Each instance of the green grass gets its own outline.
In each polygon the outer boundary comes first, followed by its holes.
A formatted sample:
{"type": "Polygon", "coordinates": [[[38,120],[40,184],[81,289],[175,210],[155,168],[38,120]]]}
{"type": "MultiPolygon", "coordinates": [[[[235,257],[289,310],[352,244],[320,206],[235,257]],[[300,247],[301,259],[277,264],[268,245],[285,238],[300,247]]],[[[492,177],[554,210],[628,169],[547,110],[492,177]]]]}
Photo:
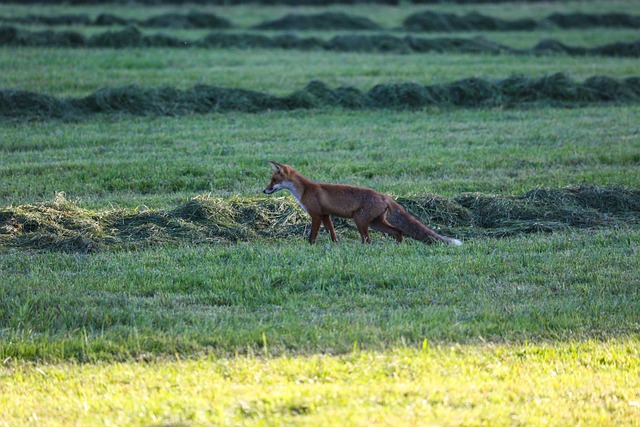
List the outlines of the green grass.
{"type": "Polygon", "coordinates": [[[272,353],[345,352],[356,342],[363,348],[381,350],[406,343],[418,344],[425,338],[439,342],[519,342],[538,339],[567,341],[635,335],[638,331],[640,263],[638,255],[639,233],[633,230],[603,231],[592,233],[565,233],[503,240],[469,239],[461,249],[410,242],[398,246],[387,240],[369,247],[348,239],[333,246],[323,234],[319,246],[308,246],[301,237],[292,242],[164,247],[136,252],[109,252],[88,256],[54,253],[24,255],[13,251],[5,253],[0,262],[4,285],[0,291],[0,320],[6,327],[0,347],[0,358],[63,360],[125,360],[145,354],[155,356],[208,352],[231,353],[262,348],[265,333],[272,353]]]}
{"type": "MultiPolygon", "coordinates": [[[[521,234],[505,238],[468,237],[461,248],[408,242],[397,245],[375,233],[373,246],[361,246],[351,229],[334,246],[323,232],[317,246],[308,246],[300,233],[287,240],[257,238],[231,245],[163,240],[153,222],[128,244],[114,244],[94,253],[26,249],[7,244],[15,224],[3,222],[0,247],[0,425],[373,425],[637,425],[639,406],[640,231],[633,220],[551,233],[521,234]]],[[[433,194],[451,198],[470,191],[505,198],[535,189],[583,185],[640,188],[640,107],[603,105],[572,109],[557,108],[397,111],[353,111],[331,110],[168,117],[97,116],[77,121],[0,121],[0,212],[48,201],[64,191],[81,225],[107,212],[152,212],[175,209],[196,196],[248,199],[260,195],[271,172],[266,159],[291,163],[312,179],[367,186],[401,198],[433,194]]],[[[614,58],[531,57],[470,55],[378,55],[247,50],[161,49],[90,50],[1,48],[0,87],[31,90],[63,97],[87,95],[99,88],[128,85],[189,87],[203,83],[287,94],[318,78],[331,86],[350,85],[363,89],[392,81],[442,83],[473,76],[497,80],[518,72],[532,77],[564,71],[578,82],[597,73],[617,78],[638,76],[637,60],[614,58]]],[[[544,16],[555,11],[625,12],[640,15],[637,2],[626,1],[483,6],[481,13],[505,17],[544,16]]],[[[289,12],[287,8],[210,8],[242,26],[289,12]]],[[[421,7],[392,8],[361,6],[344,9],[391,26],[421,7]]],[[[73,13],[104,8],[31,8],[1,5],[0,14],[73,13]]],[[[600,29],[581,32],[550,32],[562,40],[599,41],[600,29]]],[[[537,43],[540,33],[495,35],[525,46],[537,43]]],[[[139,16],[169,10],[128,6],[117,13],[139,16]]],[[[466,12],[472,7],[436,6],[438,10],[466,12]]]]}
{"type": "MultiPolygon", "coordinates": [[[[401,39],[407,36],[419,39],[436,39],[447,38],[470,39],[477,37],[481,37],[493,42],[500,43],[508,47],[519,49],[531,49],[542,40],[549,39],[554,39],[571,46],[584,47],[589,48],[617,42],[634,42],[638,36],[637,30],[611,27],[601,27],[596,30],[590,29],[566,29],[552,28],[527,31],[476,31],[454,32],[406,32],[401,30],[355,31],[342,30],[324,31],[319,30],[299,31],[254,30],[249,28],[236,28],[223,30],[209,29],[146,28],[141,26],[138,30],[145,36],[151,36],[160,34],[172,37],[183,41],[196,43],[213,33],[244,35],[248,34],[265,36],[271,38],[293,34],[302,39],[314,38],[328,42],[335,36],[344,35],[356,35],[363,36],[384,34],[396,38],[401,39]]],[[[71,31],[89,37],[99,34],[122,31],[125,27],[81,26],[64,26],[32,25],[8,23],[6,24],[28,32],[52,31],[56,32],[71,31]]],[[[177,48],[167,49],[168,54],[181,50],[177,48]]],[[[274,54],[279,54],[279,50],[269,50],[274,54]]],[[[86,51],[83,47],[77,50],[86,51]]],[[[425,55],[418,53],[413,53],[417,55],[425,55]]],[[[383,56],[390,55],[386,52],[383,56]]]]}
{"type": "Polygon", "coordinates": [[[147,206],[154,209],[172,208],[197,194],[254,197],[261,194],[270,174],[267,159],[291,163],[311,179],[365,186],[398,196],[432,193],[453,197],[465,192],[520,194],[540,186],[555,188],[585,183],[607,186],[623,185],[640,188],[640,178],[635,171],[639,164],[640,141],[637,137],[640,108],[631,106],[614,108],[495,110],[404,112],[374,111],[339,111],[191,116],[175,118],[122,118],[100,117],[76,123],[41,122],[4,125],[2,159],[0,166],[0,205],[17,205],[53,199],[55,192],[65,191],[69,200],[78,200],[81,206],[91,208],[147,206]]]}
{"type": "Polygon", "coordinates": [[[235,25],[242,28],[247,28],[265,21],[278,19],[289,13],[304,14],[314,14],[335,11],[360,16],[365,16],[386,28],[395,28],[401,26],[404,19],[411,14],[427,10],[451,13],[462,15],[473,12],[505,19],[514,19],[525,18],[542,19],[555,12],[562,13],[573,13],[577,12],[601,14],[615,12],[636,15],[640,14],[640,6],[634,0],[590,1],[571,0],[554,2],[550,5],[544,2],[538,3],[516,2],[505,7],[503,3],[491,4],[444,4],[420,5],[404,4],[400,7],[379,5],[372,7],[365,4],[357,5],[337,5],[325,7],[295,6],[297,7],[283,6],[257,7],[251,5],[229,6],[197,6],[193,7],[161,6],[151,8],[147,5],[130,4],[125,8],[114,9],[108,6],[78,5],[69,6],[63,5],[50,6],[46,5],[26,5],[10,4],[0,5],[0,16],[23,16],[31,14],[46,15],[77,14],[86,14],[93,18],[102,13],[110,13],[121,17],[141,19],[166,13],[186,13],[195,10],[213,13],[230,20],[235,25]]]}
{"type": "Polygon", "coordinates": [[[428,341],[424,347],[402,347],[381,353],[358,350],[343,356],[316,355],[308,356],[208,358],[145,363],[26,365],[7,362],[1,374],[0,420],[10,425],[28,425],[42,423],[52,426],[75,425],[270,425],[484,425],[637,425],[640,383],[639,346],[637,338],[568,344],[433,345],[428,341]]]}
{"type": "Polygon", "coordinates": [[[85,96],[102,87],[117,87],[135,84],[142,86],[172,86],[185,89],[198,84],[205,84],[249,89],[284,95],[301,88],[313,79],[319,79],[331,86],[354,86],[366,91],[377,84],[401,81],[409,81],[427,84],[446,83],[463,78],[476,77],[499,80],[515,74],[537,77],[563,71],[579,82],[596,74],[619,78],[638,75],[636,58],[592,58],[562,56],[540,57],[536,56],[436,54],[412,55],[282,51],[276,50],[159,49],[77,49],[73,49],[0,48],[0,66],[4,71],[0,77],[0,86],[28,90],[66,97],[85,96]]]}

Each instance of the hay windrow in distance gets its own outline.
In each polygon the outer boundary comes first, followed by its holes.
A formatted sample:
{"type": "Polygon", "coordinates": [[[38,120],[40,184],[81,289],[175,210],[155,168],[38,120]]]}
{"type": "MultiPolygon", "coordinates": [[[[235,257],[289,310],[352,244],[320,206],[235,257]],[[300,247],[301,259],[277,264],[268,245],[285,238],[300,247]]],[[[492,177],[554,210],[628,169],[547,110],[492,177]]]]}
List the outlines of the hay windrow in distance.
{"type": "MultiPolygon", "coordinates": [[[[464,15],[427,10],[407,16],[403,21],[402,30],[425,32],[494,31],[528,31],[555,27],[565,29],[608,28],[640,28],[640,16],[618,13],[591,14],[583,13],[554,13],[539,21],[529,18],[506,20],[485,15],[475,12],[464,15]]],[[[86,14],[65,14],[54,16],[33,14],[13,17],[0,17],[0,21],[8,24],[62,26],[78,25],[83,26],[122,26],[133,25],[150,28],[211,29],[226,29],[235,27],[230,20],[211,13],[195,10],[188,13],[168,13],[156,15],[143,20],[125,18],[109,13],[103,13],[92,19],[86,14]]],[[[303,31],[326,31],[345,30],[356,31],[360,30],[377,31],[386,29],[368,18],[340,12],[326,12],[315,14],[288,14],[278,19],[263,22],[252,27],[256,30],[303,31]]]]}
{"type": "Polygon", "coordinates": [[[186,40],[160,33],[149,35],[144,34],[133,25],[117,31],[108,31],[90,36],[86,36],[76,31],[29,31],[10,26],[1,26],[0,31],[0,46],[23,47],[100,48],[113,48],[117,49],[146,47],[165,48],[249,48],[313,50],[352,52],[400,53],[404,54],[438,52],[493,54],[539,55],[560,54],[583,56],[640,57],[640,39],[630,42],[622,41],[589,48],[577,46],[570,46],[553,39],[543,40],[529,49],[518,49],[477,36],[468,38],[458,37],[423,38],[414,36],[396,36],[388,34],[344,34],[335,36],[327,40],[316,37],[301,37],[291,33],[272,36],[250,33],[213,32],[197,40],[186,40]]]}
{"type": "Polygon", "coordinates": [[[587,13],[555,13],[550,15],[543,20],[541,25],[544,26],[549,23],[560,28],[567,29],[573,28],[576,29],[582,29],[595,27],[624,28],[640,28],[640,16],[631,15],[622,13],[589,14],[587,13]]]}
{"type": "Polygon", "coordinates": [[[429,107],[452,108],[515,108],[527,106],[577,107],[599,103],[640,103],[640,77],[632,77],[620,80],[605,76],[594,76],[579,84],[564,74],[558,73],[533,79],[518,74],[497,82],[473,77],[448,83],[427,86],[412,82],[379,84],[365,92],[353,87],[339,87],[334,89],[319,81],[311,81],[307,86],[286,96],[276,96],[252,90],[200,85],[185,90],[168,87],[150,87],[128,86],[109,89],[101,89],[86,97],[63,99],[24,90],[0,89],[0,117],[17,120],[36,118],[43,119],[75,119],[94,114],[170,115],[193,114],[207,114],[234,111],[253,113],[275,110],[338,108],[357,109],[406,109],[415,110],[429,107]]]}
{"type": "MultiPolygon", "coordinates": [[[[116,210],[101,212],[88,211],[67,200],[61,192],[53,202],[0,209],[0,250],[10,248],[78,252],[92,252],[104,250],[135,249],[164,244],[219,244],[262,239],[304,239],[308,232],[309,218],[291,197],[251,199],[235,198],[226,199],[198,196],[170,210],[116,210]]],[[[491,237],[497,238],[527,233],[550,232],[572,228],[585,229],[608,227],[636,227],[640,225],[640,190],[623,187],[578,186],[558,189],[534,189],[521,196],[488,195],[475,193],[446,198],[431,195],[397,198],[399,202],[423,222],[450,235],[464,238],[491,237]]],[[[353,224],[349,221],[336,221],[336,228],[341,237],[357,239],[353,224]]]]}
{"type": "MultiPolygon", "coordinates": [[[[237,5],[277,5],[298,6],[302,5],[309,6],[344,5],[363,4],[381,4],[395,6],[403,4],[400,0],[5,0],[6,3],[37,4],[47,4],[52,5],[69,3],[78,5],[83,4],[89,5],[102,4],[127,5],[133,3],[145,5],[173,5],[196,4],[224,6],[237,5]]],[[[409,0],[410,3],[419,4],[474,4],[495,3],[518,2],[528,3],[553,2],[558,0],[409,0]]]]}
{"type": "Polygon", "coordinates": [[[364,17],[355,16],[340,12],[325,12],[325,13],[309,15],[295,14],[288,14],[281,18],[271,21],[264,22],[253,27],[254,29],[263,30],[363,30],[382,30],[383,28],[368,18],[364,17]]]}
{"type": "Polygon", "coordinates": [[[192,11],[186,14],[174,13],[168,13],[156,15],[144,20],[125,18],[109,13],[101,13],[94,20],[86,14],[66,14],[55,16],[31,14],[19,17],[0,17],[0,22],[12,24],[29,25],[66,26],[76,25],[87,26],[139,26],[147,28],[205,29],[225,29],[232,28],[233,24],[228,20],[212,13],[192,11]]]}
{"type": "Polygon", "coordinates": [[[425,32],[449,32],[472,31],[529,31],[556,27],[564,29],[609,28],[640,28],[640,16],[618,13],[595,14],[577,13],[554,13],[539,21],[527,18],[512,20],[505,20],[473,12],[465,15],[437,12],[428,10],[410,15],[403,22],[403,29],[408,31],[425,32]]]}
{"type": "Polygon", "coordinates": [[[431,11],[425,11],[408,16],[403,22],[403,28],[408,31],[431,32],[448,32],[471,31],[530,31],[536,29],[538,25],[536,21],[528,18],[514,21],[504,20],[487,16],[474,12],[463,16],[451,13],[443,13],[431,11]]]}

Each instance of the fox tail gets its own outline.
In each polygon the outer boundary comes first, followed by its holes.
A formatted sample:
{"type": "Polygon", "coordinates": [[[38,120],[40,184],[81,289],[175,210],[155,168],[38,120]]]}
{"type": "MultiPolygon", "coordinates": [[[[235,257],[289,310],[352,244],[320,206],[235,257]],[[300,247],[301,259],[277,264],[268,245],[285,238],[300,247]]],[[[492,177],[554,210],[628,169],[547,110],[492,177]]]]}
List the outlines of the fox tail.
{"type": "Polygon", "coordinates": [[[463,244],[460,240],[443,236],[430,229],[419,221],[409,213],[400,205],[394,201],[389,200],[388,207],[389,213],[388,211],[387,219],[389,223],[402,231],[406,235],[420,241],[427,243],[432,243],[435,241],[440,241],[452,245],[459,245],[463,244]]]}

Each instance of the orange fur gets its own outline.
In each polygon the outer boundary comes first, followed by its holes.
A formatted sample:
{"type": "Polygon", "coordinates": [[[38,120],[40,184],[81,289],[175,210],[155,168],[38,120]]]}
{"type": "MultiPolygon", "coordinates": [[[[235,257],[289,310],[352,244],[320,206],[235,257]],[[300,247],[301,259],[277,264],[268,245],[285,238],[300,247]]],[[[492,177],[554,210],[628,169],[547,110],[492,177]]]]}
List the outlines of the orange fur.
{"type": "Polygon", "coordinates": [[[298,201],[303,209],[310,215],[312,221],[309,242],[313,244],[316,240],[321,222],[329,232],[332,240],[337,243],[337,238],[331,216],[354,219],[363,243],[370,243],[369,228],[392,235],[399,244],[403,240],[403,233],[415,239],[429,243],[437,241],[458,245],[462,243],[458,240],[442,236],[421,223],[401,206],[390,198],[374,190],[346,185],[313,182],[302,175],[291,166],[270,161],[274,171],[269,183],[264,190],[264,194],[271,194],[277,191],[285,189],[290,191],[298,201]]]}

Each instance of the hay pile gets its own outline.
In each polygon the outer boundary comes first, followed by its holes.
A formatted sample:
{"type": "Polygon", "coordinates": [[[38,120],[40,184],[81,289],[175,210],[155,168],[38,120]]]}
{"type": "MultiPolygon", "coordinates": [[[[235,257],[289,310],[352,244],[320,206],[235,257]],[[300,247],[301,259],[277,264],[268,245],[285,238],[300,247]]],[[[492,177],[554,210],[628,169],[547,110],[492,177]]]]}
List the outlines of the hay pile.
{"type": "Polygon", "coordinates": [[[63,193],[59,193],[52,202],[40,204],[6,208],[0,211],[0,245],[25,248],[88,252],[97,250],[106,245],[102,242],[109,238],[102,224],[103,219],[100,215],[80,208],[76,205],[66,200],[63,193]]]}
{"type": "Polygon", "coordinates": [[[7,89],[0,89],[0,117],[13,118],[38,117],[41,118],[60,118],[67,119],[75,116],[79,113],[67,101],[46,95],[28,91],[7,89]]]}
{"type": "Polygon", "coordinates": [[[498,237],[533,232],[546,232],[570,228],[586,228],[625,225],[636,225],[640,223],[640,190],[624,188],[605,188],[593,186],[580,186],[561,189],[538,189],[530,191],[521,196],[504,197],[476,194],[461,195],[454,200],[473,214],[473,226],[484,230],[484,234],[498,237]]]}
{"type": "Polygon", "coordinates": [[[73,25],[92,26],[110,26],[114,25],[125,26],[138,26],[150,28],[207,29],[227,29],[233,26],[229,20],[210,13],[194,11],[186,14],[172,13],[161,14],[144,20],[138,20],[130,18],[123,18],[114,14],[106,13],[100,14],[94,20],[85,14],[67,14],[55,16],[31,14],[23,17],[0,17],[0,22],[25,25],[71,26],[73,25]]]}
{"type": "Polygon", "coordinates": [[[334,51],[359,52],[382,52],[411,53],[440,52],[499,53],[536,54],[559,53],[574,55],[627,56],[638,56],[635,42],[621,42],[594,48],[570,47],[554,40],[543,40],[529,51],[513,48],[481,38],[464,39],[458,38],[425,39],[407,36],[402,38],[389,35],[364,36],[360,35],[341,35],[326,41],[313,37],[304,38],[289,34],[272,37],[254,34],[212,33],[199,40],[182,40],[172,36],[158,34],[146,36],[141,33],[133,26],[120,31],[107,32],[88,37],[80,33],[71,31],[59,32],[48,31],[32,32],[18,29],[14,27],[1,27],[0,32],[0,45],[11,46],[44,47],[124,48],[137,47],[189,47],[194,46],[212,48],[265,48],[311,50],[320,49],[334,51]]]}
{"type": "MultiPolygon", "coordinates": [[[[92,252],[107,249],[134,249],[163,244],[209,244],[230,243],[260,239],[307,238],[309,219],[292,198],[243,199],[237,198],[225,199],[197,197],[171,210],[119,210],[93,213],[67,201],[61,193],[53,202],[34,205],[11,207],[0,210],[0,247],[80,252],[92,252]]],[[[501,237],[525,233],[549,232],[571,228],[618,227],[634,227],[640,225],[640,190],[625,188],[607,188],[592,186],[581,186],[561,189],[535,189],[521,196],[501,196],[477,194],[466,194],[450,199],[429,195],[397,200],[423,222],[447,234],[462,237],[501,237]]],[[[334,223],[339,234],[358,240],[351,221],[339,220],[334,223]]]]}
{"type": "Polygon", "coordinates": [[[253,27],[254,29],[265,30],[380,30],[383,28],[366,17],[360,17],[338,12],[326,12],[319,14],[311,15],[289,14],[279,19],[262,23],[253,27]]]}
{"type": "Polygon", "coordinates": [[[535,54],[565,54],[575,56],[598,56],[621,57],[640,57],[640,39],[630,42],[616,42],[590,48],[570,46],[553,39],[546,39],[541,41],[532,48],[531,52],[535,54]]]}
{"type": "Polygon", "coordinates": [[[514,76],[498,81],[470,78],[446,84],[426,86],[415,83],[394,83],[377,85],[365,93],[356,88],[344,87],[333,89],[318,81],[312,81],[302,89],[282,97],[249,90],[200,85],[184,90],[167,87],[147,88],[132,86],[110,89],[102,89],[84,98],[64,99],[22,90],[0,90],[0,117],[19,119],[40,118],[74,118],[99,113],[108,113],[144,115],[175,115],[195,113],[213,113],[229,111],[258,112],[273,110],[284,110],[330,108],[340,107],[353,109],[376,108],[403,109],[419,109],[429,107],[452,108],[498,107],[511,108],[528,105],[545,106],[580,106],[603,102],[635,103],[640,101],[640,78],[634,77],[621,81],[605,76],[595,76],[578,84],[564,74],[559,73],[532,80],[524,76],[514,76]]]}
{"type": "Polygon", "coordinates": [[[4,22],[25,25],[37,25],[60,26],[64,26],[81,25],[85,26],[90,25],[94,25],[94,21],[85,14],[66,14],[54,16],[48,15],[29,14],[21,17],[0,17],[0,22],[4,22]]]}
{"type": "Polygon", "coordinates": [[[240,89],[221,88],[213,86],[198,85],[190,89],[182,90],[168,87],[150,88],[143,88],[136,86],[129,86],[118,88],[100,90],[87,97],[80,99],[68,100],[71,109],[85,113],[117,113],[165,115],[171,115],[187,113],[210,113],[226,111],[258,112],[274,107],[275,97],[257,92],[240,89]]]}
{"type": "MultiPolygon", "coordinates": [[[[233,26],[229,20],[210,13],[196,12],[191,12],[187,14],[168,13],[149,18],[143,21],[133,22],[127,22],[128,26],[138,24],[143,27],[158,28],[204,29],[227,29],[233,26]]],[[[102,22],[106,21],[102,16],[102,22]]]]}
{"type": "Polygon", "coordinates": [[[472,13],[462,16],[449,13],[442,13],[430,11],[424,11],[424,12],[413,14],[406,18],[403,23],[403,29],[410,31],[438,32],[475,31],[515,31],[519,30],[528,31],[535,29],[537,25],[536,21],[532,19],[525,19],[513,21],[508,21],[479,14],[480,13],[472,13]]]}
{"type": "Polygon", "coordinates": [[[445,52],[497,54],[505,53],[523,55],[532,54],[536,55],[554,54],[631,57],[640,57],[640,40],[617,42],[589,48],[576,46],[569,46],[553,39],[541,41],[530,49],[517,49],[479,37],[467,38],[423,38],[412,36],[399,37],[387,34],[368,35],[356,34],[339,35],[327,40],[314,37],[300,37],[294,34],[284,34],[273,36],[249,33],[213,32],[197,40],[187,40],[164,34],[145,35],[134,26],[129,26],[117,31],[108,31],[87,37],[81,33],[73,31],[29,31],[9,26],[2,26],[0,30],[0,46],[26,47],[114,48],[119,49],[135,47],[180,48],[196,47],[205,48],[254,48],[277,49],[318,50],[349,52],[410,53],[445,52]]]}
{"type": "MultiPolygon", "coordinates": [[[[554,13],[539,21],[528,18],[513,20],[505,20],[476,13],[459,15],[428,10],[410,15],[404,20],[402,29],[410,31],[436,32],[483,31],[529,31],[542,28],[557,27],[566,29],[577,28],[581,29],[598,27],[621,28],[640,28],[640,17],[622,13],[589,14],[583,13],[554,13]]],[[[65,14],[56,16],[32,14],[20,17],[0,17],[0,21],[10,24],[31,25],[68,26],[74,25],[91,26],[134,25],[148,28],[223,29],[232,28],[233,24],[229,20],[210,13],[199,11],[192,11],[186,14],[168,13],[158,15],[142,20],[126,18],[110,13],[99,14],[94,20],[85,14],[65,14]]],[[[265,30],[383,30],[383,28],[366,17],[356,16],[338,12],[327,12],[313,15],[290,14],[278,19],[257,24],[253,29],[265,30]]]]}
{"type": "MultiPolygon", "coordinates": [[[[257,5],[279,5],[296,6],[305,5],[309,6],[350,5],[361,3],[383,4],[396,6],[401,4],[400,0],[134,0],[28,0],[4,0],[9,3],[16,2],[27,4],[98,4],[106,3],[123,4],[136,3],[150,5],[170,5],[199,4],[225,6],[242,4],[257,5]]],[[[528,3],[547,2],[550,0],[409,0],[409,3],[422,4],[439,4],[443,3],[462,4],[495,3],[502,3],[518,1],[528,3]]]]}
{"type": "Polygon", "coordinates": [[[573,13],[567,14],[555,13],[539,21],[527,18],[509,21],[496,18],[476,13],[470,13],[462,16],[450,13],[443,13],[432,11],[424,11],[408,16],[403,22],[403,28],[408,31],[433,32],[486,31],[529,31],[537,29],[542,29],[554,26],[565,29],[578,28],[608,27],[613,28],[640,28],[640,17],[621,13],[595,14],[573,13]]]}
{"type": "Polygon", "coordinates": [[[120,249],[134,249],[161,244],[180,243],[198,244],[203,243],[228,243],[265,238],[281,238],[304,234],[307,223],[306,214],[295,204],[286,199],[278,198],[251,200],[235,198],[229,199],[219,199],[204,197],[196,197],[172,210],[165,211],[141,210],[119,210],[103,212],[87,211],[68,201],[60,194],[53,202],[47,203],[6,208],[0,211],[0,246],[23,248],[91,252],[109,248],[120,249]]]}
{"type": "Polygon", "coordinates": [[[564,14],[560,13],[555,13],[545,18],[540,24],[540,26],[546,26],[546,24],[551,24],[558,27],[566,29],[573,28],[578,28],[582,29],[595,27],[628,28],[640,28],[640,16],[636,16],[622,13],[593,14],[579,13],[564,14]]]}

